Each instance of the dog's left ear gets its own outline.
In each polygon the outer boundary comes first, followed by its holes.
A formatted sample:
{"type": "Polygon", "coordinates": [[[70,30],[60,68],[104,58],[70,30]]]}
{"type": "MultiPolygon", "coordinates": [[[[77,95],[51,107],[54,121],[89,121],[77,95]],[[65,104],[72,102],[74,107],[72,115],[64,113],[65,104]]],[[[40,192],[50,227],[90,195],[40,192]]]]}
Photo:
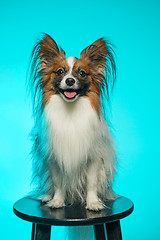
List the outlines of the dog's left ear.
{"type": "Polygon", "coordinates": [[[81,52],[81,59],[83,60],[90,66],[96,77],[96,81],[104,88],[106,85],[107,94],[109,98],[109,94],[111,88],[111,90],[113,89],[116,78],[116,66],[114,58],[115,57],[115,53],[113,49],[113,45],[109,42],[107,42],[102,38],[100,38],[81,52]]]}
{"type": "Polygon", "coordinates": [[[106,43],[103,38],[100,38],[92,44],[86,48],[81,52],[81,59],[83,59],[87,60],[88,64],[94,69],[98,71],[103,72],[106,65],[106,61],[107,53],[108,53],[106,43]]]}

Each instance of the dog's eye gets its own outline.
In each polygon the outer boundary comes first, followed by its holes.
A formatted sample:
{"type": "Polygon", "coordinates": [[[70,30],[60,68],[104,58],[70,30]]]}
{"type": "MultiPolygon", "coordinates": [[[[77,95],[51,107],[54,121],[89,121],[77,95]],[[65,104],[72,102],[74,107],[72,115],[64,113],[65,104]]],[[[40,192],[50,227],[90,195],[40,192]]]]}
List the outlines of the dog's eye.
{"type": "Polygon", "coordinates": [[[81,77],[85,77],[86,76],[86,72],[82,70],[81,71],[80,69],[79,74],[81,77]]]}
{"type": "Polygon", "coordinates": [[[64,73],[64,69],[60,68],[61,69],[58,69],[56,73],[58,74],[56,75],[60,75],[59,76],[63,74],[64,73]]]}

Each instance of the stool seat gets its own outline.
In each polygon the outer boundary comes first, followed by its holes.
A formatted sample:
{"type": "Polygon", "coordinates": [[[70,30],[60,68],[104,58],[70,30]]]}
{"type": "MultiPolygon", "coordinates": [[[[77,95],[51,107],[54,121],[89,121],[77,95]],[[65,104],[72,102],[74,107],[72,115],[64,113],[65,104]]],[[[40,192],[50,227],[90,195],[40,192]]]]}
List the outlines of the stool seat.
{"type": "MultiPolygon", "coordinates": [[[[43,232],[50,231],[50,225],[61,226],[80,226],[89,225],[100,226],[95,229],[95,233],[97,237],[100,234],[105,235],[103,225],[106,224],[107,234],[110,234],[110,227],[113,231],[113,225],[108,223],[116,223],[116,227],[114,227],[114,232],[117,228],[120,232],[120,227],[119,220],[131,214],[134,208],[133,202],[125,197],[120,197],[115,200],[109,200],[105,202],[106,208],[100,211],[96,212],[88,210],[82,205],[76,205],[69,206],[62,208],[56,209],[52,209],[42,204],[40,200],[37,200],[25,197],[19,200],[14,204],[13,208],[14,212],[18,217],[22,219],[33,223],[32,235],[32,239],[40,239],[42,238],[35,237],[36,233],[35,227],[35,223],[37,227],[37,232],[40,227],[42,236],[43,232]],[[47,224],[49,226],[48,230],[44,229],[47,224]]],[[[114,238],[110,237],[109,239],[123,239],[121,238],[114,238]]],[[[43,237],[42,239],[50,239],[49,235],[47,238],[43,237]]],[[[101,237],[95,239],[106,239],[101,237]]]]}

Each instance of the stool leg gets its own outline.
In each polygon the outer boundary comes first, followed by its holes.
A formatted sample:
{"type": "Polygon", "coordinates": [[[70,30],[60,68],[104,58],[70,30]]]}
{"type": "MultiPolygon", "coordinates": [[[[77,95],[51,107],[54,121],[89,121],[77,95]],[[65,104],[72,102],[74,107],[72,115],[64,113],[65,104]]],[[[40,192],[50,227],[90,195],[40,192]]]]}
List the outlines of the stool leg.
{"type": "Polygon", "coordinates": [[[96,240],[105,240],[106,239],[105,236],[104,225],[102,224],[98,225],[94,225],[95,236],[96,240]]]}
{"type": "Polygon", "coordinates": [[[51,226],[49,225],[36,224],[35,236],[35,240],[50,240],[51,226]]]}
{"type": "Polygon", "coordinates": [[[114,221],[116,222],[107,223],[106,226],[107,236],[108,240],[122,240],[122,236],[121,232],[120,221],[114,221]]]}
{"type": "Polygon", "coordinates": [[[35,223],[33,223],[32,226],[32,233],[31,240],[34,240],[35,238],[35,223]]]}

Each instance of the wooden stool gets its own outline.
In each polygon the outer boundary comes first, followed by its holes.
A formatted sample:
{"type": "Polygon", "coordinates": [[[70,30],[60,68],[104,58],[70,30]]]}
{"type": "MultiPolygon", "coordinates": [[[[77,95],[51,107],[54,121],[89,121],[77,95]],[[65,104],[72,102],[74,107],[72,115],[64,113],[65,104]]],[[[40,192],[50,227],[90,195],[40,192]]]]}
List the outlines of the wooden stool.
{"type": "Polygon", "coordinates": [[[105,236],[107,233],[107,240],[120,240],[122,239],[120,223],[120,219],[125,218],[133,212],[134,206],[132,201],[124,197],[119,197],[118,199],[114,200],[107,201],[106,204],[107,208],[98,212],[94,212],[92,211],[86,210],[85,206],[81,205],[75,205],[62,208],[58,209],[51,209],[41,204],[41,201],[28,198],[23,198],[19,200],[14,204],[13,208],[14,212],[18,217],[22,219],[33,223],[32,228],[32,235],[31,240],[49,240],[51,231],[51,225],[58,226],[75,226],[94,225],[95,235],[97,240],[106,240],[105,236]]]}

